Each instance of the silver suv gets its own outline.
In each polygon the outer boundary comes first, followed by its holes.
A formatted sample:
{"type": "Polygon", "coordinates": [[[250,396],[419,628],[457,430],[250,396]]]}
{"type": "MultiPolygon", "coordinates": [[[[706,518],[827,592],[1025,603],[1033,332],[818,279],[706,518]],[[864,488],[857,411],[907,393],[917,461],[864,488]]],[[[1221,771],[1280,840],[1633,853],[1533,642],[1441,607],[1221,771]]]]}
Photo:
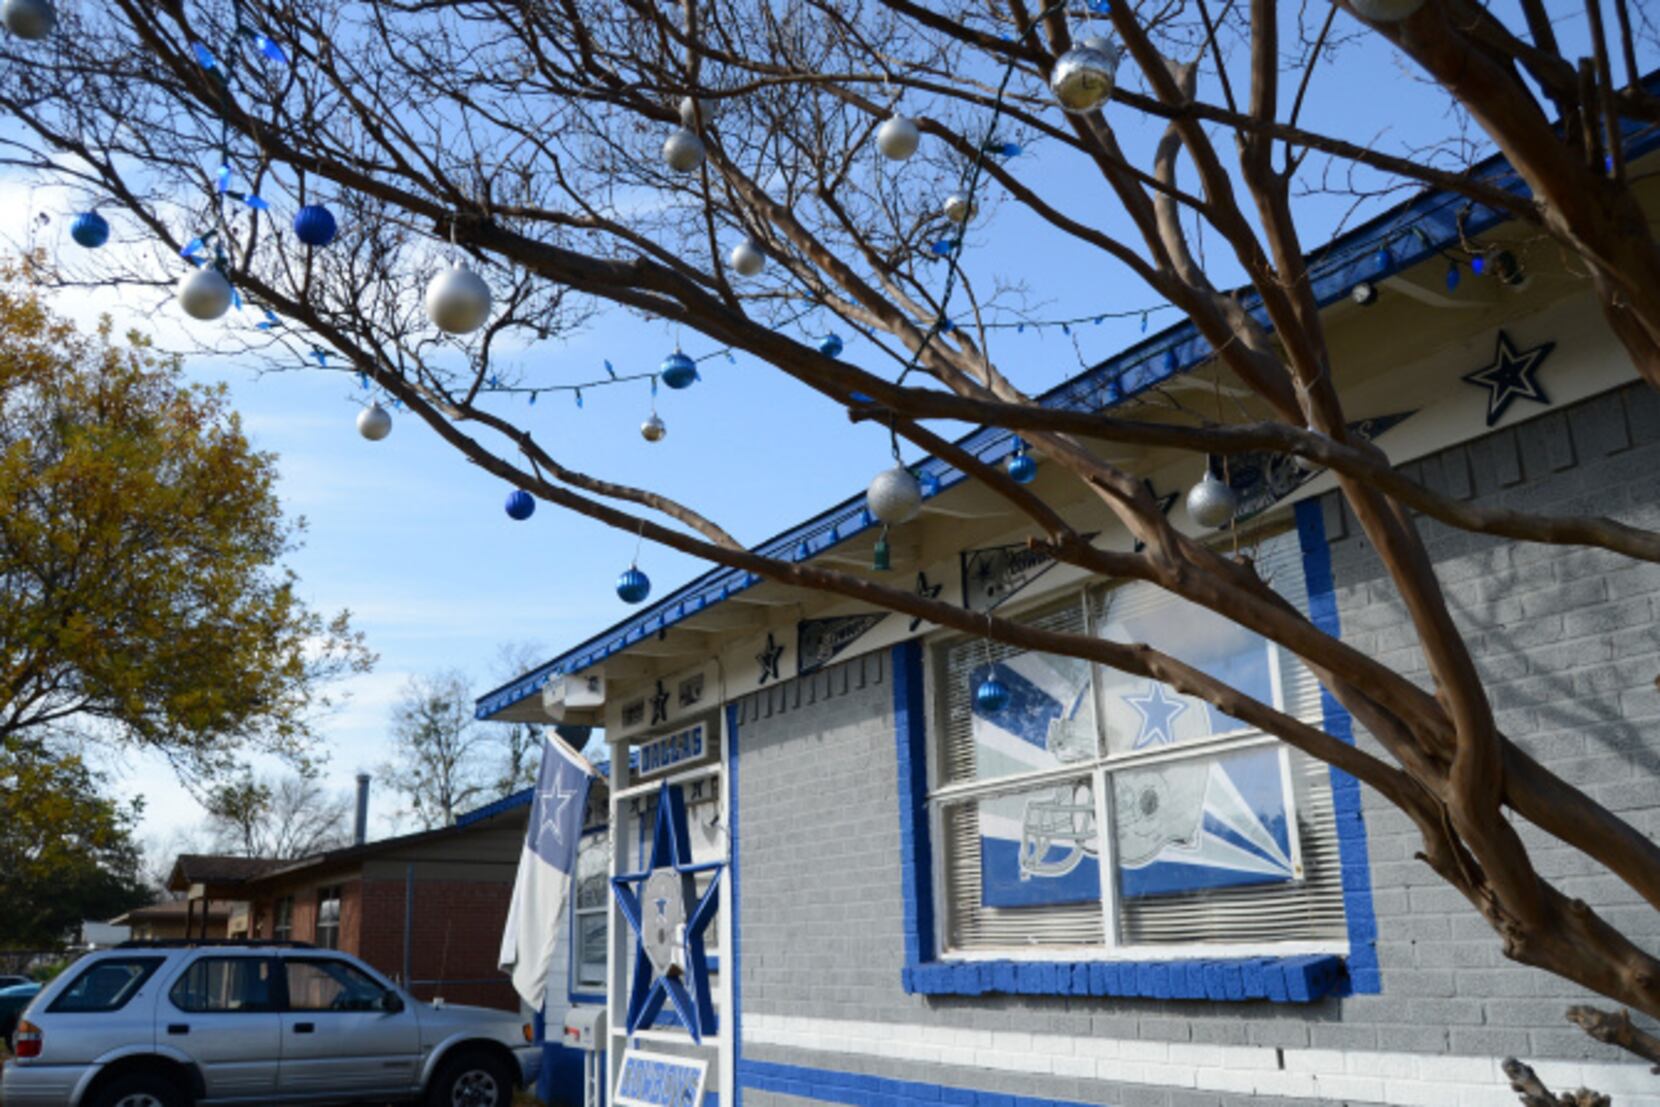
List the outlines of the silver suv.
{"type": "Polygon", "coordinates": [[[224,1103],[321,1104],[418,1100],[447,1107],[507,1107],[517,1086],[532,1083],[540,1055],[529,1026],[513,1014],[477,1007],[421,1004],[357,959],[338,952],[288,944],[232,943],[130,943],[83,957],[38,995],[23,1014],[12,1043],[16,1056],[0,1069],[0,1106],[13,1107],[176,1107],[224,1103]]]}

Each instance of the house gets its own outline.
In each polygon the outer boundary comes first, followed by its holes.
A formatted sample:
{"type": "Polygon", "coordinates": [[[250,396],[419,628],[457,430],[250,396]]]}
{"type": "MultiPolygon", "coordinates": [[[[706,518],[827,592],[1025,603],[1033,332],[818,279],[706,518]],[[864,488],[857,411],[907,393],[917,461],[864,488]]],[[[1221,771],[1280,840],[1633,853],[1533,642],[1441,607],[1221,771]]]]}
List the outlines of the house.
{"type": "Polygon", "coordinates": [[[183,925],[180,933],[168,937],[241,937],[247,935],[246,888],[248,882],[277,863],[273,859],[228,855],[180,854],[176,860],[167,880],[167,890],[180,897],[183,925]],[[213,934],[214,904],[223,905],[224,929],[217,935],[213,934]]]}
{"type": "Polygon", "coordinates": [[[230,905],[223,903],[201,907],[189,900],[175,899],[133,909],[109,920],[107,925],[131,940],[178,940],[188,938],[222,939],[230,936],[229,925],[232,910],[230,905]]]}
{"type": "MultiPolygon", "coordinates": [[[[640,924],[642,896],[606,898],[607,1082],[617,1090],[627,1049],[655,1053],[657,1069],[726,1104],[951,1102],[1041,1104],[1508,1103],[1497,1059],[1523,1055],[1553,1088],[1594,1087],[1627,1104],[1660,1105],[1649,1073],[1563,1022],[1579,989],[1506,959],[1487,924],[1419,861],[1411,824],[1355,780],[1165,686],[1074,661],[1022,652],[734,570],[715,568],[478,700],[479,718],[602,725],[609,745],[610,875],[629,889],[637,872],[697,874],[692,893],[659,891],[656,912],[692,932],[706,901],[719,909],[704,934],[709,966],[640,924]],[[993,673],[1015,705],[978,703],[973,689],[993,673]],[[683,816],[691,860],[660,847],[683,816]],[[676,994],[657,964],[682,955],[676,994]]],[[[1479,505],[1580,506],[1660,525],[1660,395],[1639,383],[1586,286],[1553,249],[1534,249],[1495,211],[1429,192],[1346,234],[1320,250],[1314,274],[1350,419],[1405,471],[1436,490],[1479,505]],[[1446,254],[1469,245],[1512,252],[1526,270],[1445,287],[1446,254]]],[[[1515,740],[1650,835],[1660,826],[1660,770],[1641,734],[1660,714],[1659,571],[1606,554],[1456,533],[1423,519],[1432,557],[1515,740]]],[[[1272,643],[1144,585],[1091,578],[1030,552],[1019,516],[942,460],[921,461],[925,510],[893,534],[891,579],[974,610],[1164,647],[1343,739],[1358,729],[1302,663],[1272,643]]],[[[1231,535],[1200,527],[1177,494],[1200,480],[1202,460],[1173,451],[1123,449],[1125,467],[1150,482],[1179,528],[1246,552],[1283,598],[1356,647],[1412,674],[1424,671],[1405,617],[1327,474],[1272,455],[1233,459],[1227,475],[1243,503],[1231,535]]],[[[1159,386],[1217,389],[1197,332],[1184,323],[1135,345],[1045,395],[1050,405],[1097,411],[1159,386]]],[[[769,554],[868,571],[877,530],[857,495],[759,545],[769,554]]],[[[1660,945],[1660,924],[1578,858],[1539,842],[1559,886],[1616,916],[1638,944],[1660,945]]],[[[1039,471],[1036,487],[1077,511],[1100,547],[1130,549],[1131,537],[1056,472],[1039,471]]],[[[983,427],[961,443],[994,463],[1016,452],[1013,435],[983,427]]]]}

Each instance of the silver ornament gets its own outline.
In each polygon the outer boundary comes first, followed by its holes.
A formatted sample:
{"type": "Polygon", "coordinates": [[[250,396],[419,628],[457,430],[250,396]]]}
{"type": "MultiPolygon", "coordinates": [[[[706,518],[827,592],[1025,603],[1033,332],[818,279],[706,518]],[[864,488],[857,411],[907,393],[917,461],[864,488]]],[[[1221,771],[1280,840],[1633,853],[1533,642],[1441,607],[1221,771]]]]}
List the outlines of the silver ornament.
{"type": "Polygon", "coordinates": [[[658,442],[666,436],[667,431],[666,424],[654,411],[645,422],[641,423],[640,433],[647,442],[658,442]]]}
{"type": "Polygon", "coordinates": [[[1209,528],[1220,528],[1231,521],[1238,509],[1238,496],[1230,486],[1207,471],[1203,478],[1191,488],[1186,497],[1186,508],[1191,518],[1200,525],[1209,528]]]}
{"type": "Polygon", "coordinates": [[[914,474],[901,465],[877,474],[867,489],[867,505],[873,517],[883,524],[898,525],[914,519],[922,507],[922,488],[914,474]]]}
{"type": "Polygon", "coordinates": [[[191,317],[201,321],[212,321],[221,318],[229,309],[233,300],[233,292],[230,283],[219,270],[211,266],[202,266],[185,275],[178,284],[176,297],[179,305],[191,317]]]}
{"type": "Polygon", "coordinates": [[[381,441],[389,435],[392,429],[392,417],[376,400],[361,410],[356,419],[357,428],[362,437],[370,441],[381,441]]]}
{"type": "Polygon", "coordinates": [[[971,199],[960,194],[953,194],[944,201],[943,212],[948,220],[957,224],[963,224],[973,217],[977,208],[971,199]]]}
{"type": "Polygon", "coordinates": [[[459,260],[451,267],[437,274],[428,285],[425,297],[425,308],[430,320],[443,331],[453,334],[465,334],[477,330],[487,320],[492,304],[492,294],[486,282],[459,260]]]}
{"type": "Polygon", "coordinates": [[[683,125],[688,129],[696,131],[712,122],[714,117],[713,105],[708,100],[697,100],[690,96],[681,99],[678,110],[683,125]]]}
{"type": "Polygon", "coordinates": [[[1050,77],[1051,91],[1064,109],[1070,113],[1082,114],[1094,111],[1110,98],[1115,86],[1118,54],[1111,41],[1098,36],[1082,40],[1058,59],[1050,77]]]}
{"type": "Polygon", "coordinates": [[[1351,8],[1362,18],[1372,22],[1386,23],[1399,22],[1415,14],[1423,5],[1426,0],[1350,0],[1351,8]]]}
{"type": "Polygon", "coordinates": [[[662,150],[663,159],[671,170],[682,173],[694,171],[703,163],[705,156],[705,148],[701,139],[691,130],[683,128],[672,133],[664,144],[662,150]]]}
{"type": "Polygon", "coordinates": [[[730,265],[735,272],[744,277],[753,277],[761,272],[765,264],[765,256],[759,245],[752,240],[747,239],[735,245],[730,254],[730,265]]]}
{"type": "Polygon", "coordinates": [[[56,12],[50,0],[5,0],[3,8],[0,12],[0,18],[10,33],[20,39],[31,41],[43,40],[51,34],[56,24],[56,12]]]}
{"type": "Polygon", "coordinates": [[[912,156],[918,148],[920,140],[920,132],[914,121],[907,117],[896,113],[881,124],[876,133],[876,142],[879,152],[889,160],[904,161],[912,156]]]}

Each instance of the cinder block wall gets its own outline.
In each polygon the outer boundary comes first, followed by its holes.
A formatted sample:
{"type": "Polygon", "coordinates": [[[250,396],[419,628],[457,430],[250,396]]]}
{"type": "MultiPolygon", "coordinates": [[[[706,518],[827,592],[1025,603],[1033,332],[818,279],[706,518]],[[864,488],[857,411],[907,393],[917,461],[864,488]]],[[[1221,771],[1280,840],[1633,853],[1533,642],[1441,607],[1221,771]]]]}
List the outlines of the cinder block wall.
{"type": "MultiPolygon", "coordinates": [[[[1492,1060],[1510,1053],[1556,1061],[1541,1070],[1561,1083],[1582,1074],[1577,1061],[1624,1060],[1563,1023],[1562,1011],[1581,994],[1543,973],[1507,962],[1486,923],[1417,860],[1409,825],[1369,793],[1364,800],[1379,928],[1383,993],[1297,1005],[1033,997],[923,998],[904,994],[899,980],[904,951],[892,686],[888,655],[880,652],[746,697],[738,707],[742,1052],[739,1076],[747,1105],[797,1102],[814,1091],[799,1075],[807,1070],[873,1076],[856,1094],[876,1102],[904,1082],[1073,1102],[1166,1107],[1291,1102],[1490,1104],[1514,1102],[1496,1078],[1492,1060]],[[803,1019],[825,1020],[817,1043],[800,1035],[803,1019]]],[[[1436,564],[1487,677],[1506,733],[1651,836],[1660,833],[1660,691],[1660,632],[1654,620],[1660,568],[1575,549],[1528,546],[1459,534],[1422,521],[1436,564]]],[[[1660,398],[1633,386],[1444,452],[1412,467],[1420,478],[1457,496],[1542,510],[1605,513],[1659,527],[1660,398]]],[[[1421,657],[1372,551],[1329,497],[1325,514],[1344,637],[1410,673],[1422,673],[1421,657]]],[[[1652,948],[1660,946],[1655,912],[1562,848],[1539,842],[1541,870],[1652,948]]],[[[1660,1102],[1649,1077],[1635,1066],[1612,1090],[1627,1104],[1660,1102]]]]}

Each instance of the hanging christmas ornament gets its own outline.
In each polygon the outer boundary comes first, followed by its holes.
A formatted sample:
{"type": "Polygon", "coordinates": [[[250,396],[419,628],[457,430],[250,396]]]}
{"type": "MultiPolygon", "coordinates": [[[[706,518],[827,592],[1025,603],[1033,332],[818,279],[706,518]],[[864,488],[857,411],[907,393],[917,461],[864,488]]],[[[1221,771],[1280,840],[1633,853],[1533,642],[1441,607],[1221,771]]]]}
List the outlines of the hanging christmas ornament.
{"type": "Polygon", "coordinates": [[[1374,254],[1373,259],[1375,268],[1380,274],[1387,271],[1393,266],[1393,257],[1389,247],[1385,245],[1380,247],[1374,254]]]}
{"type": "Polygon", "coordinates": [[[1110,98],[1115,87],[1118,53],[1111,41],[1103,37],[1084,38],[1058,58],[1050,77],[1050,89],[1065,111],[1077,114],[1093,112],[1110,98]]]}
{"type": "Polygon", "coordinates": [[[1369,21],[1386,23],[1399,22],[1411,16],[1423,6],[1424,0],[1350,0],[1351,7],[1358,16],[1369,21]]]}
{"type": "Polygon", "coordinates": [[[1007,465],[1008,474],[1016,483],[1023,484],[1029,483],[1035,478],[1037,470],[1036,461],[1022,449],[1011,456],[1007,465]]]}
{"type": "Polygon", "coordinates": [[[95,211],[89,211],[77,215],[71,224],[70,233],[73,241],[85,248],[96,249],[104,245],[110,236],[110,227],[107,221],[95,211]]]}
{"type": "Polygon", "coordinates": [[[362,437],[370,441],[382,441],[392,432],[392,416],[375,400],[359,412],[356,422],[357,428],[362,437]]]}
{"type": "Polygon", "coordinates": [[[740,242],[732,249],[729,260],[732,269],[742,277],[752,277],[757,275],[763,270],[765,263],[765,256],[759,245],[752,240],[747,239],[740,242]]]}
{"type": "Polygon", "coordinates": [[[989,676],[978,685],[975,695],[976,712],[983,715],[991,715],[999,713],[1007,707],[1011,697],[1008,687],[994,676],[989,676]]]}
{"type": "Polygon", "coordinates": [[[645,600],[650,592],[651,584],[648,576],[634,565],[619,576],[616,586],[617,595],[626,603],[637,604],[645,600]]]}
{"type": "Polygon", "coordinates": [[[691,386],[698,378],[696,362],[678,349],[663,361],[659,371],[663,384],[672,389],[681,390],[691,386]]]}
{"type": "Polygon", "coordinates": [[[221,318],[229,309],[233,300],[233,291],[230,283],[216,267],[210,265],[200,267],[185,275],[177,287],[177,300],[181,308],[190,316],[200,321],[212,321],[221,318]]]}
{"type": "Polygon", "coordinates": [[[920,132],[915,122],[908,117],[896,113],[882,123],[876,132],[876,141],[879,152],[888,159],[901,162],[908,159],[917,151],[920,140],[920,132]]]}
{"type": "Polygon", "coordinates": [[[0,16],[9,32],[20,39],[38,41],[47,38],[53,31],[56,21],[55,9],[50,0],[5,0],[0,16]]]}
{"type": "Polygon", "coordinates": [[[529,493],[521,489],[514,489],[507,497],[505,503],[505,510],[508,516],[517,521],[523,521],[528,519],[535,513],[535,500],[529,493]]]}
{"type": "Polygon", "coordinates": [[[901,465],[877,474],[867,489],[867,505],[875,520],[888,525],[897,525],[905,523],[916,517],[921,507],[923,496],[921,486],[914,474],[901,465]]]}
{"type": "Polygon", "coordinates": [[[818,344],[819,351],[827,357],[836,358],[843,352],[844,344],[840,336],[834,333],[829,333],[818,344]]]}
{"type": "Polygon", "coordinates": [[[485,321],[491,309],[492,299],[490,288],[482,278],[468,268],[464,262],[458,262],[436,275],[428,285],[425,298],[425,309],[431,321],[443,331],[453,334],[465,334],[477,330],[485,321]]]}
{"type": "Polygon", "coordinates": [[[1238,509],[1238,496],[1232,488],[1213,473],[1207,470],[1202,479],[1190,489],[1185,500],[1188,514],[1200,525],[1212,529],[1225,526],[1232,520],[1238,509]]]}
{"type": "Polygon", "coordinates": [[[675,172],[684,173],[694,171],[703,163],[705,156],[705,148],[701,139],[691,129],[681,128],[669,136],[662,147],[662,155],[669,168],[675,172]]]}
{"type": "Polygon", "coordinates": [[[1377,302],[1379,293],[1376,285],[1369,281],[1363,280],[1356,283],[1351,290],[1350,296],[1353,302],[1360,306],[1370,306],[1377,302]]]}
{"type": "Polygon", "coordinates": [[[293,222],[293,228],[297,238],[305,245],[316,248],[325,247],[333,241],[337,233],[337,223],[331,212],[323,205],[307,205],[298,211],[293,222]]]}
{"type": "Polygon", "coordinates": [[[880,572],[885,572],[891,570],[891,550],[888,538],[888,527],[884,525],[874,545],[872,570],[880,572]]]}
{"type": "Polygon", "coordinates": [[[641,425],[640,432],[643,438],[648,442],[654,443],[662,440],[666,435],[667,431],[666,424],[654,411],[641,425]]]}
{"type": "Polygon", "coordinates": [[[709,124],[714,118],[711,102],[703,100],[697,100],[690,96],[681,98],[678,109],[683,125],[694,132],[709,124]]]}
{"type": "Polygon", "coordinates": [[[946,218],[953,223],[962,224],[972,218],[976,210],[976,206],[971,199],[960,194],[953,194],[944,201],[943,211],[946,218]]]}
{"type": "Polygon", "coordinates": [[[1445,286],[1448,292],[1455,291],[1459,285],[1461,280],[1461,275],[1459,267],[1456,261],[1450,262],[1445,277],[1445,286]]]}

